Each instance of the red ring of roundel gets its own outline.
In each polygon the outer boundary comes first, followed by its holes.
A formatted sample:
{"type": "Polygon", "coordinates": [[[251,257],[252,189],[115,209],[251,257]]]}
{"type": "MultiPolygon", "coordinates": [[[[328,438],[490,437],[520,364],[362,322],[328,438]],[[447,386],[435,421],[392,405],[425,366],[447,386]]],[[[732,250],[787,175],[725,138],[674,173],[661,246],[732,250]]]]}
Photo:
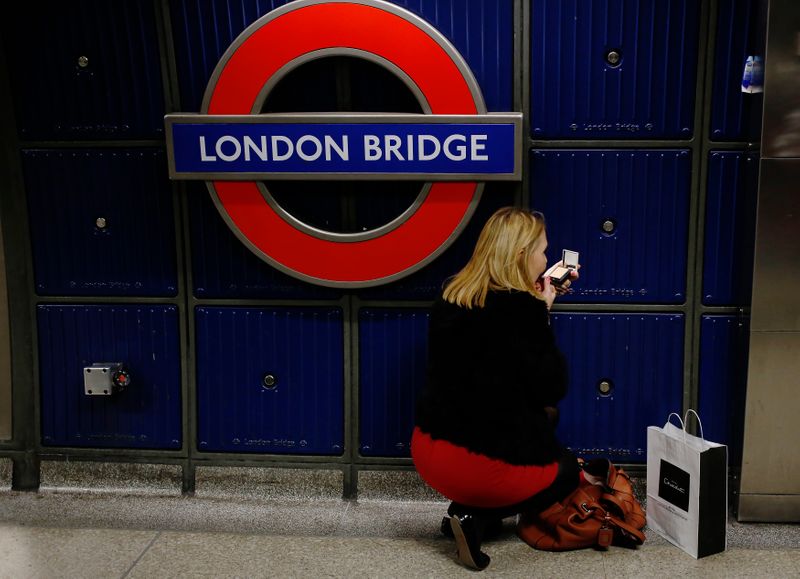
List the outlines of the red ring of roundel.
{"type": "MultiPolygon", "coordinates": [[[[395,64],[417,84],[434,114],[477,114],[476,105],[466,80],[445,50],[424,31],[400,16],[373,6],[342,1],[304,6],[273,19],[251,33],[225,63],[209,100],[208,114],[249,114],[262,87],[286,63],[313,51],[340,47],[353,48],[377,55],[395,64]]],[[[398,227],[376,238],[353,242],[338,242],[316,237],[296,228],[279,216],[264,199],[255,182],[232,182],[214,181],[214,187],[222,207],[241,234],[270,261],[306,280],[326,285],[353,286],[376,285],[386,278],[398,279],[404,271],[422,262],[448,241],[465,216],[477,188],[474,182],[434,182],[427,197],[414,214],[398,227]]]]}

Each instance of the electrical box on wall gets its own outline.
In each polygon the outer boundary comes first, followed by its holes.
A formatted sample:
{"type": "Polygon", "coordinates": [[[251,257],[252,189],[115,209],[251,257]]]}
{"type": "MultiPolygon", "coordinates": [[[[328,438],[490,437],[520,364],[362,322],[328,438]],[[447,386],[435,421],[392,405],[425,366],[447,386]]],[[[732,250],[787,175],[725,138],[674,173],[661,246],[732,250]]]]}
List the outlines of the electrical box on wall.
{"type": "Polygon", "coordinates": [[[128,372],[121,363],[116,363],[100,362],[84,368],[84,394],[91,396],[110,396],[114,394],[121,393],[130,384],[130,376],[128,372]]]}

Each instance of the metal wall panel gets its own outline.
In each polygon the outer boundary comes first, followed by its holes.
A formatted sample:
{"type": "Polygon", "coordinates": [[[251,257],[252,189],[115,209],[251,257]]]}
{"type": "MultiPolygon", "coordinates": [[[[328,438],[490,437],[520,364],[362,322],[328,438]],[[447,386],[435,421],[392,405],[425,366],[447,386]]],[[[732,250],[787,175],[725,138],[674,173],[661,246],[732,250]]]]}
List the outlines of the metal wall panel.
{"type": "MultiPolygon", "coordinates": [[[[761,158],[760,182],[759,186],[751,318],[753,331],[781,331],[800,332],[800,237],[798,218],[800,214],[800,196],[797,191],[800,180],[800,159],[771,159],[761,158]]],[[[800,85],[800,75],[797,80],[800,85]]]]}
{"type": "Polygon", "coordinates": [[[19,2],[11,9],[14,17],[4,16],[2,22],[20,137],[24,140],[153,138],[163,136],[164,101],[153,0],[127,0],[123,2],[108,2],[104,0],[72,0],[55,2],[19,2]]]}
{"type": "Polygon", "coordinates": [[[534,138],[689,138],[693,131],[693,124],[700,3],[690,0],[533,0],[531,11],[531,130],[534,138]],[[616,51],[621,57],[614,66],[606,58],[610,51],[616,51]]]}
{"type": "Polygon", "coordinates": [[[501,112],[512,110],[513,12],[513,0],[493,0],[489,2],[482,0],[393,0],[398,4],[419,15],[439,30],[452,42],[468,63],[479,84],[489,111],[501,112]]]}
{"type": "Polygon", "coordinates": [[[422,269],[394,283],[358,291],[358,296],[363,299],[388,299],[433,300],[440,294],[447,279],[457,273],[468,261],[472,254],[475,243],[486,221],[498,208],[514,204],[513,192],[508,185],[488,183],[477,209],[462,233],[444,253],[422,269]]]}
{"type": "Polygon", "coordinates": [[[798,46],[797,33],[800,26],[800,11],[796,0],[769,0],[769,24],[766,45],[764,79],[764,108],[761,147],[762,158],[800,158],[800,107],[797,96],[800,89],[800,46],[798,46]]]}
{"type": "Polygon", "coordinates": [[[229,0],[172,0],[170,4],[172,26],[176,52],[177,74],[180,84],[182,108],[184,112],[199,111],[207,83],[219,59],[239,34],[250,24],[268,12],[287,3],[288,0],[245,0],[241,1],[229,0]]]}
{"type": "Polygon", "coordinates": [[[710,134],[710,139],[723,141],[736,140],[758,141],[760,136],[763,93],[743,93],[740,88],[747,56],[763,56],[763,38],[760,32],[764,24],[759,22],[759,13],[766,0],[718,0],[717,28],[714,58],[710,134]]]}
{"type": "Polygon", "coordinates": [[[784,495],[784,501],[794,501],[795,508],[771,520],[797,523],[800,519],[798,499],[800,495],[800,455],[797,451],[798,432],[800,428],[798,421],[798,412],[800,401],[797,377],[800,373],[800,332],[791,331],[779,332],[752,331],[750,336],[747,396],[745,419],[741,495],[784,495]],[[757,476],[757,472],[770,473],[769,477],[757,476]]]}
{"type": "MultiPolygon", "coordinates": [[[[420,15],[432,24],[453,43],[469,64],[479,82],[489,111],[506,111],[512,108],[512,23],[512,0],[500,0],[486,2],[479,0],[403,0],[395,3],[420,15]]],[[[286,3],[279,0],[266,1],[250,0],[215,0],[204,2],[193,0],[176,0],[171,3],[183,111],[198,111],[210,76],[220,57],[236,37],[251,23],[261,16],[286,3]]]]}
{"type": "Polygon", "coordinates": [[[344,387],[342,311],[337,308],[276,308],[260,309],[199,307],[196,311],[198,438],[198,449],[205,451],[338,455],[343,453],[344,387]],[[269,374],[274,381],[265,380],[269,374]]]}
{"type": "Polygon", "coordinates": [[[147,149],[125,150],[61,149],[57,150],[28,150],[23,152],[23,165],[29,206],[30,226],[33,249],[36,292],[42,295],[76,295],[173,296],[177,294],[177,280],[172,192],[166,173],[166,158],[163,151],[147,149]],[[97,225],[100,218],[105,219],[105,228],[97,225]]]}
{"type": "Polygon", "coordinates": [[[338,299],[342,291],[306,283],[284,274],[256,257],[229,229],[214,206],[203,183],[189,183],[190,232],[192,245],[193,278],[194,292],[198,298],[283,298],[338,299]]]}
{"type": "Polygon", "coordinates": [[[729,464],[734,465],[741,464],[741,457],[744,422],[745,399],[747,379],[748,343],[749,328],[747,324],[735,316],[723,315],[704,315],[701,321],[701,340],[699,362],[699,406],[698,411],[702,419],[704,436],[708,440],[729,445],[729,464]]]}
{"type": "Polygon", "coordinates": [[[683,352],[684,320],[681,314],[597,314],[559,313],[550,316],[558,344],[568,360],[570,376],[570,391],[560,405],[561,416],[558,432],[561,441],[580,456],[602,455],[614,460],[628,462],[644,462],[646,458],[646,430],[649,425],[663,424],[670,412],[681,410],[683,390],[683,352]],[[607,395],[601,394],[599,388],[601,381],[608,381],[612,387],[607,395]]]}
{"type": "Polygon", "coordinates": [[[429,314],[427,310],[413,309],[366,308],[359,311],[359,395],[360,453],[365,456],[410,456],[410,442],[414,424],[416,396],[424,385],[426,375],[429,314]]]}
{"type": "Polygon", "coordinates": [[[165,449],[180,449],[182,436],[178,312],[176,306],[94,305],[41,305],[37,307],[40,375],[42,443],[47,446],[60,446],[165,449]],[[129,368],[131,380],[127,390],[110,396],[89,396],[84,393],[83,368],[99,362],[122,362],[129,368]]]}
{"type": "Polygon", "coordinates": [[[685,150],[538,150],[531,153],[531,207],[542,210],[547,220],[548,252],[551,264],[560,259],[561,250],[565,248],[579,251],[583,267],[580,281],[573,286],[574,293],[560,299],[561,303],[590,302],[617,303],[681,303],[685,301],[688,206],[690,190],[691,155],[685,150]],[[607,221],[614,229],[609,233],[602,228],[607,221]]]}
{"type": "Polygon", "coordinates": [[[735,151],[715,151],[709,156],[705,227],[703,291],[703,303],[707,305],[749,305],[752,291],[756,212],[758,188],[758,154],[735,151]]]}

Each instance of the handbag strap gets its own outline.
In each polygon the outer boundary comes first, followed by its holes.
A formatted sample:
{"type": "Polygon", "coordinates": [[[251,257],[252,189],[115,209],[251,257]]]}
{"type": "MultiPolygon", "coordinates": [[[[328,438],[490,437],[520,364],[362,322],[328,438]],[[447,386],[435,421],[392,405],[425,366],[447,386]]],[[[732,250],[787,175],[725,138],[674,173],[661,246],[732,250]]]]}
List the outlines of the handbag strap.
{"type": "Polygon", "coordinates": [[[601,496],[601,501],[606,501],[610,503],[616,507],[623,515],[627,512],[623,504],[617,497],[610,493],[606,492],[601,496]]]}
{"type": "Polygon", "coordinates": [[[624,536],[637,545],[640,545],[644,543],[646,537],[642,531],[617,518],[618,517],[610,516],[611,523],[619,528],[624,536]]]}
{"type": "Polygon", "coordinates": [[[603,537],[604,531],[609,529],[613,532],[615,527],[620,530],[622,535],[636,545],[640,545],[644,543],[646,537],[642,531],[634,527],[612,514],[597,503],[591,503],[592,510],[589,516],[601,522],[602,524],[596,539],[598,545],[607,547],[606,542],[610,543],[610,539],[603,537]]]}

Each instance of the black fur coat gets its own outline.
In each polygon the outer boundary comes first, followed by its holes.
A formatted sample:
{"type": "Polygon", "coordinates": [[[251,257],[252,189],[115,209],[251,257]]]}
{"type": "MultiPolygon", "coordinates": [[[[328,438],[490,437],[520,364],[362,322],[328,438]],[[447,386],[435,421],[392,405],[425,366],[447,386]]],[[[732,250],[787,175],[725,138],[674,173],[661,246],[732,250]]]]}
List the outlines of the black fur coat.
{"type": "Polygon", "coordinates": [[[483,308],[466,309],[439,299],[433,306],[430,321],[427,383],[417,403],[416,425],[434,438],[446,440],[475,452],[516,465],[543,465],[559,459],[561,447],[543,407],[554,406],[566,395],[567,373],[565,360],[555,344],[544,302],[527,293],[515,291],[490,292],[483,308]]]}

